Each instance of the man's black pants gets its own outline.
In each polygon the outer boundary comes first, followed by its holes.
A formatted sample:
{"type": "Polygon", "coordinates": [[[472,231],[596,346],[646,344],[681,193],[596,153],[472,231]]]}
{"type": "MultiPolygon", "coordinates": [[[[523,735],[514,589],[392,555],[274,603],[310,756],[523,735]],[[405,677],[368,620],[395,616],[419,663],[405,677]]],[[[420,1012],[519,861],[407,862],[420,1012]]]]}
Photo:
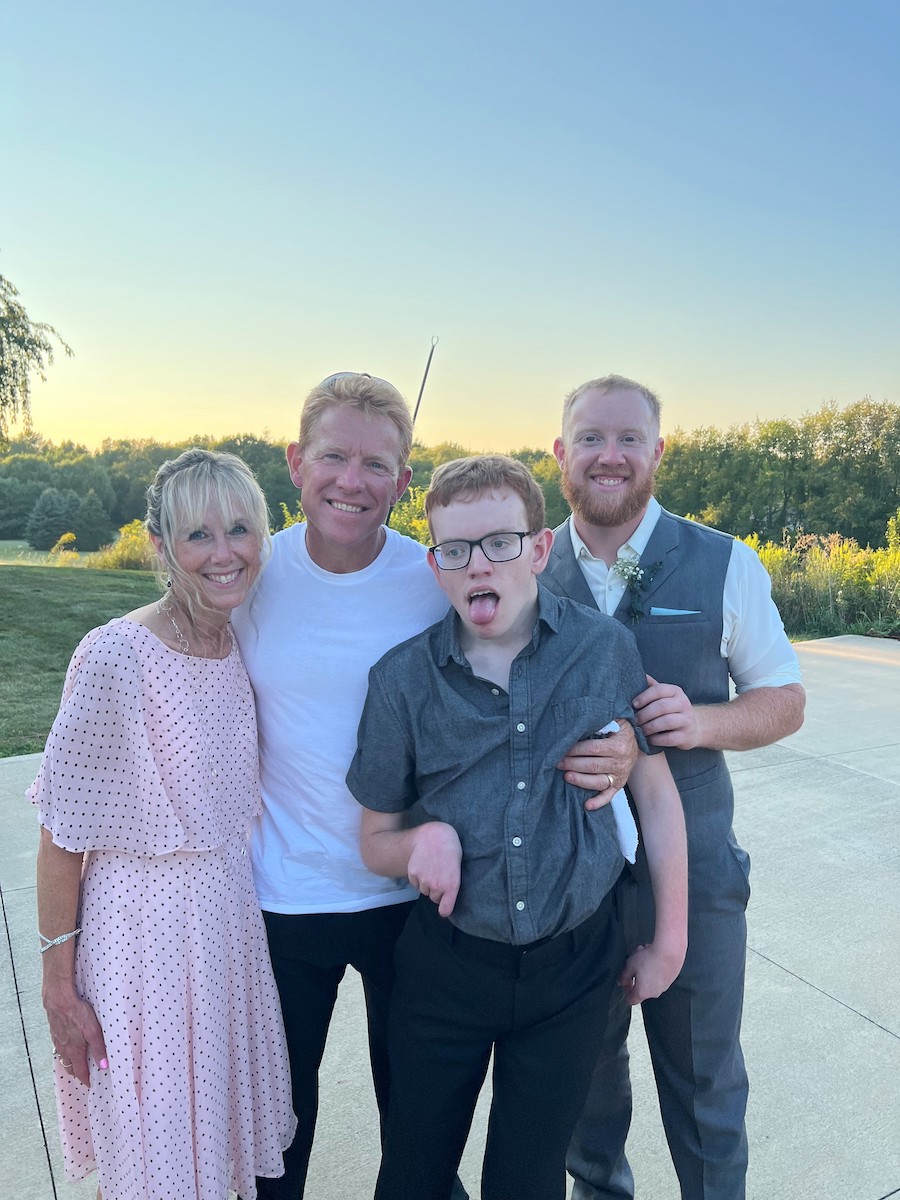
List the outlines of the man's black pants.
{"type": "Polygon", "coordinates": [[[389,1077],[387,1046],[387,1013],[393,979],[394,948],[414,901],[346,914],[313,914],[289,915],[264,912],[273,968],[280,995],[290,1059],[293,1105],[299,1123],[293,1143],[285,1154],[285,1175],[276,1179],[257,1178],[259,1200],[302,1200],[316,1124],[318,1100],[318,1074],[339,986],[349,964],[362,976],[367,1010],[370,1058],[374,1088],[382,1123],[387,1104],[389,1077]]]}

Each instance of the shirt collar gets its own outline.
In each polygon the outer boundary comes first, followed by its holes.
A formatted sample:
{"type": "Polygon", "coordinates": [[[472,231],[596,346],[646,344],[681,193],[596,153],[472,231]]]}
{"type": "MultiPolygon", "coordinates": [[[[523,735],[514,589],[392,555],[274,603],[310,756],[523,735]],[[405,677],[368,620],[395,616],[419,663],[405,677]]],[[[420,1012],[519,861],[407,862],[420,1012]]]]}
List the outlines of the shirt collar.
{"type": "MultiPolygon", "coordinates": [[[[437,666],[444,666],[451,659],[459,665],[468,663],[459,641],[459,621],[457,613],[451,606],[444,618],[439,622],[436,628],[435,654],[437,666]]],[[[542,624],[553,632],[558,632],[560,623],[562,603],[561,598],[545,587],[538,580],[538,614],[531,643],[525,650],[532,651],[539,642],[540,628],[542,624]]]]}
{"type": "MultiPolygon", "coordinates": [[[[651,496],[643,518],[628,540],[618,548],[617,557],[630,558],[638,561],[645,550],[661,514],[661,506],[654,496],[651,496]]],[[[594,559],[594,556],[581,538],[576,529],[574,520],[569,520],[569,527],[573,549],[576,560],[581,558],[594,559]]]]}

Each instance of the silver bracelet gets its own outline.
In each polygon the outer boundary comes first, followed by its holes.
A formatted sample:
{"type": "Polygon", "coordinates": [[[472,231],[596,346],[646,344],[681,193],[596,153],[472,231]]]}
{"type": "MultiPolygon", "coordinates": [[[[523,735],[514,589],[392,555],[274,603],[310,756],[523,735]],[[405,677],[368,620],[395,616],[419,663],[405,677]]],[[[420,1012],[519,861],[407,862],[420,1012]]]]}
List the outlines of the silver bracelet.
{"type": "Polygon", "coordinates": [[[44,944],[39,947],[41,955],[54,946],[62,944],[80,934],[82,930],[79,928],[59,936],[53,939],[49,939],[39,931],[39,936],[44,944]]]}

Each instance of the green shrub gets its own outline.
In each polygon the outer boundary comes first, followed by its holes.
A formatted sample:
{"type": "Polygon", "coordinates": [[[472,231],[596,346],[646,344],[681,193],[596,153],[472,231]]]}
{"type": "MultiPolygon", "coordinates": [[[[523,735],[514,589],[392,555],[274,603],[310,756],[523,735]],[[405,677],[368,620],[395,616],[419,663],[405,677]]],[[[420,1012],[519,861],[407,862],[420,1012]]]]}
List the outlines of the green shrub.
{"type": "Polygon", "coordinates": [[[79,498],[74,491],[48,487],[43,490],[28,518],[25,530],[25,536],[32,549],[48,551],[56,544],[63,534],[72,529],[79,504],[79,498]]]}
{"type": "Polygon", "coordinates": [[[286,503],[282,501],[279,506],[282,513],[282,523],[281,528],[285,529],[305,521],[305,517],[299,500],[297,500],[295,513],[291,513],[286,503]]]}
{"type": "Polygon", "coordinates": [[[112,523],[96,492],[92,488],[80,501],[73,523],[73,529],[79,550],[86,552],[96,551],[106,544],[112,532],[112,523]]]}
{"type": "Polygon", "coordinates": [[[424,508],[426,489],[422,487],[410,486],[406,494],[392,510],[389,524],[395,530],[425,545],[429,545],[431,540],[424,508]]]}
{"type": "Polygon", "coordinates": [[[900,630],[900,548],[862,549],[855,540],[843,538],[839,535],[817,536],[801,534],[795,538],[786,536],[780,545],[771,542],[761,545],[756,534],[744,540],[758,553],[772,580],[772,594],[787,629],[792,636],[832,636],[848,633],[892,633],[900,630]]]}
{"type": "Polygon", "coordinates": [[[76,542],[76,538],[74,532],[68,532],[63,534],[49,552],[48,565],[60,567],[75,566],[79,565],[80,555],[73,548],[76,542]]]}
{"type": "Polygon", "coordinates": [[[143,522],[139,520],[135,520],[120,528],[118,537],[114,543],[104,547],[91,557],[87,564],[92,568],[108,569],[153,570],[156,565],[156,556],[143,522]]]}

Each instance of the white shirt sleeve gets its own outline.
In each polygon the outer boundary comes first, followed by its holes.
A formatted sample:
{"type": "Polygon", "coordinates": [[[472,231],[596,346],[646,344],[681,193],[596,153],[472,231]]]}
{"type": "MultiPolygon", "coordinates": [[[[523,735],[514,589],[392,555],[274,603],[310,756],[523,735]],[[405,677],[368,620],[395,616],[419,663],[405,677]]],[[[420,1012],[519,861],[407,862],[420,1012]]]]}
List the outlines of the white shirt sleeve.
{"type": "Polygon", "coordinates": [[[725,580],[723,595],[723,628],[721,655],[728,660],[729,672],[739,693],[762,687],[778,687],[801,682],[799,662],[785,632],[781,618],[771,596],[771,581],[756,552],[735,537],[725,580]]]}

